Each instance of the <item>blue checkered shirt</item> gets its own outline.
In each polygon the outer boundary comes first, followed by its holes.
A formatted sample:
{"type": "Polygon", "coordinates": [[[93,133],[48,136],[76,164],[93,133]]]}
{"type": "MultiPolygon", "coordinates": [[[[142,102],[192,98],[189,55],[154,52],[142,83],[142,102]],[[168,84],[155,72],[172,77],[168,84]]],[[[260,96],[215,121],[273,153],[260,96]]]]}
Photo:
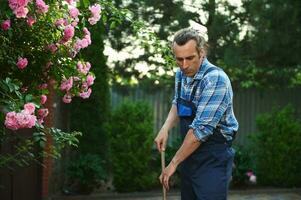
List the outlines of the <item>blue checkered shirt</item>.
{"type": "Polygon", "coordinates": [[[226,73],[221,70],[215,70],[208,72],[204,77],[204,74],[209,67],[213,67],[218,68],[212,64],[205,58],[197,73],[193,77],[186,77],[184,73],[182,73],[180,69],[177,70],[175,78],[175,95],[172,103],[176,105],[177,103],[177,90],[180,77],[181,79],[181,98],[189,100],[193,89],[199,80],[200,81],[194,97],[193,102],[197,109],[196,115],[192,123],[189,127],[194,130],[194,134],[199,141],[205,142],[209,136],[213,134],[213,129],[218,128],[223,135],[228,141],[233,139],[234,131],[238,131],[238,124],[233,111],[233,93],[231,83],[226,73]]]}

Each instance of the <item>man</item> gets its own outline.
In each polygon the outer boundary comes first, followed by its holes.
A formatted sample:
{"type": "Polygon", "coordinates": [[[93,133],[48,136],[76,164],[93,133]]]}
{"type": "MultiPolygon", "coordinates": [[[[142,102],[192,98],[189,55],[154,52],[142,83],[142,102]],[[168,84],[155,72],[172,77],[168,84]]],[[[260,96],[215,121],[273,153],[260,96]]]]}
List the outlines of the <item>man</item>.
{"type": "Polygon", "coordinates": [[[169,180],[178,166],[180,167],[181,179],[181,200],[222,200],[227,199],[228,186],[232,171],[232,167],[234,155],[234,151],[231,147],[231,143],[238,128],[238,123],[234,115],[232,102],[233,94],[230,80],[224,71],[210,63],[206,57],[207,44],[204,39],[200,36],[196,30],[189,28],[178,31],[175,35],[172,45],[173,52],[177,63],[180,69],[176,72],[175,83],[175,94],[172,105],[166,120],[155,140],[157,148],[160,152],[165,150],[169,130],[175,125],[177,121],[180,121],[180,130],[184,140],[181,146],[167,167],[164,169],[159,178],[161,182],[168,191],[169,187],[169,180]]]}

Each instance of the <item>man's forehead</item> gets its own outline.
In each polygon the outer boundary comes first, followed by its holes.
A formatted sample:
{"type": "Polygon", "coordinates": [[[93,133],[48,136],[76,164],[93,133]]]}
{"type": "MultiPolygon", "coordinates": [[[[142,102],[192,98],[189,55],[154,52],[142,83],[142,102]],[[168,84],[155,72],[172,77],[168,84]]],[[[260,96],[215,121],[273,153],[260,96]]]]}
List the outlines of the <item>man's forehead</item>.
{"type": "Polygon", "coordinates": [[[197,56],[196,51],[195,53],[186,55],[185,56],[183,55],[184,56],[180,55],[176,55],[174,56],[178,59],[185,59],[192,58],[196,56],[197,56]]]}
{"type": "Polygon", "coordinates": [[[173,48],[173,52],[175,56],[175,57],[180,58],[185,58],[193,56],[197,56],[198,54],[196,47],[192,46],[176,46],[173,48]]]}

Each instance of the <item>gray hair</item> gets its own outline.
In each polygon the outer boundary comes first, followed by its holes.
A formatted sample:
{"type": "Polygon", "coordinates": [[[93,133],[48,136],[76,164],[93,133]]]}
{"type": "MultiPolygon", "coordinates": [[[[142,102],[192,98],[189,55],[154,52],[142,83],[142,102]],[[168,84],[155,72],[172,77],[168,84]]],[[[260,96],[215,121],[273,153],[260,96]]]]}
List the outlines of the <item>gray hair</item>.
{"type": "Polygon", "coordinates": [[[196,49],[199,53],[201,49],[205,49],[203,50],[207,51],[208,47],[207,41],[206,43],[204,36],[203,38],[198,31],[192,28],[185,28],[180,30],[175,33],[174,38],[172,44],[176,43],[176,44],[181,46],[186,44],[189,40],[193,40],[195,41],[197,45],[196,44],[196,49]]]}

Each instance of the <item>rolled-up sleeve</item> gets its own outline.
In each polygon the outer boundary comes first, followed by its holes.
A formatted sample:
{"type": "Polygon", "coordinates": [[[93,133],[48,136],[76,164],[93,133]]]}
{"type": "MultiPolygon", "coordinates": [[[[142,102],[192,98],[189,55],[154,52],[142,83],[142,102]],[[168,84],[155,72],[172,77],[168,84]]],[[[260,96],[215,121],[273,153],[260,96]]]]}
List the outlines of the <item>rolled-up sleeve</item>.
{"type": "Polygon", "coordinates": [[[204,79],[204,83],[202,87],[202,93],[200,94],[200,98],[197,105],[197,113],[195,118],[192,123],[189,127],[194,130],[193,132],[197,139],[204,142],[207,140],[210,135],[212,135],[214,129],[217,125],[221,119],[227,108],[229,100],[229,90],[227,82],[220,74],[221,73],[217,73],[213,76],[209,76],[208,78],[204,79]]]}

